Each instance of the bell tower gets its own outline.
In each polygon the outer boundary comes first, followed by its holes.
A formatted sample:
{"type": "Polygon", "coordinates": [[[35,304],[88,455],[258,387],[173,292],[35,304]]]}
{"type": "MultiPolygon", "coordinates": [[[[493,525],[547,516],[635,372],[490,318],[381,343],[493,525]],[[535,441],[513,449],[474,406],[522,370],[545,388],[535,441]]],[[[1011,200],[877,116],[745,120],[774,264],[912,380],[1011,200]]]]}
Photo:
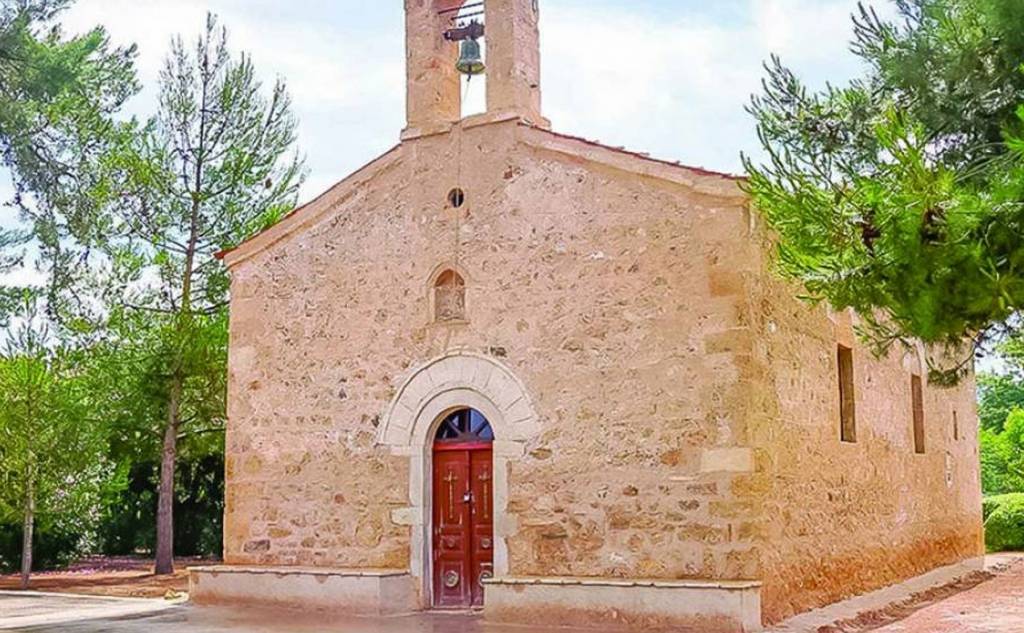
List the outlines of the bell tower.
{"type": "Polygon", "coordinates": [[[540,103],[539,0],[405,0],[406,23],[407,93],[406,103],[407,121],[403,139],[444,131],[461,119],[461,81],[456,67],[460,44],[445,37],[456,25],[459,9],[483,9],[486,54],[487,112],[482,115],[493,119],[517,118],[536,126],[549,127],[549,122],[542,117],[540,103]]]}
{"type": "Polygon", "coordinates": [[[550,127],[541,114],[539,27],[539,0],[484,0],[486,26],[487,64],[487,112],[498,116],[511,115],[537,126],[550,127]]]}
{"type": "Polygon", "coordinates": [[[406,98],[407,124],[403,136],[417,136],[439,131],[451,123],[460,119],[461,111],[460,76],[455,67],[458,54],[458,44],[445,39],[443,34],[450,25],[451,11],[456,10],[466,3],[462,0],[405,0],[406,26],[406,61],[407,81],[406,98]]]}

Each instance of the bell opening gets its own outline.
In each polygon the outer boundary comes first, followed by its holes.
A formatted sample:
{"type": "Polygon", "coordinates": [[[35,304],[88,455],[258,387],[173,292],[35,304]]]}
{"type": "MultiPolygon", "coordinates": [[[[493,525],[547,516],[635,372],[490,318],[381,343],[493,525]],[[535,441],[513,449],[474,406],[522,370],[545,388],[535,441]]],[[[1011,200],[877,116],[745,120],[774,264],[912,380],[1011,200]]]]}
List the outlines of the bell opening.
{"type": "Polygon", "coordinates": [[[449,11],[453,14],[450,19],[452,28],[445,32],[444,37],[457,42],[457,57],[454,64],[460,78],[460,118],[487,112],[486,95],[486,48],[485,11],[482,2],[471,2],[465,1],[452,3],[459,8],[449,11]]]}

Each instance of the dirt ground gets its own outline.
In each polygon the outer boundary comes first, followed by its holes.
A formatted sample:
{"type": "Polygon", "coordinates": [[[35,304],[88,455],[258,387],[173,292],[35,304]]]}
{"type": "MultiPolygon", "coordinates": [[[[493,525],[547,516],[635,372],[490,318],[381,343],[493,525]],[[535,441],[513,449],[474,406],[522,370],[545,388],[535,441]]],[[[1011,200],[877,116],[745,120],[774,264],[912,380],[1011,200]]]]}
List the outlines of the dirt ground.
{"type": "MultiPolygon", "coordinates": [[[[153,560],[129,557],[91,557],[72,564],[66,570],[34,573],[30,580],[29,590],[48,592],[122,597],[161,598],[171,592],[186,592],[188,587],[187,566],[203,564],[210,562],[197,559],[175,559],[175,574],[168,576],[157,576],[153,574],[153,560]]],[[[0,590],[20,590],[20,576],[15,575],[0,575],[0,590]]]]}

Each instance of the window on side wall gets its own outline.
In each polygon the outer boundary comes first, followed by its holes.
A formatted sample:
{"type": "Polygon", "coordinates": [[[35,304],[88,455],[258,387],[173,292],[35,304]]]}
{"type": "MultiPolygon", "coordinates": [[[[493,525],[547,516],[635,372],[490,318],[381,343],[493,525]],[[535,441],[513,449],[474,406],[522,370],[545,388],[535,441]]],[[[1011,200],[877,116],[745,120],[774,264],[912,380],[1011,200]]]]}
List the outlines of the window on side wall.
{"type": "Polygon", "coordinates": [[[856,416],[854,382],[854,374],[852,349],[840,344],[837,348],[839,395],[840,403],[840,429],[841,441],[851,443],[856,442],[856,416]]]}
{"type": "Polygon", "coordinates": [[[918,375],[911,375],[911,388],[912,410],[914,443],[915,453],[920,454],[925,454],[925,449],[924,409],[923,398],[923,389],[921,377],[918,375]]]}

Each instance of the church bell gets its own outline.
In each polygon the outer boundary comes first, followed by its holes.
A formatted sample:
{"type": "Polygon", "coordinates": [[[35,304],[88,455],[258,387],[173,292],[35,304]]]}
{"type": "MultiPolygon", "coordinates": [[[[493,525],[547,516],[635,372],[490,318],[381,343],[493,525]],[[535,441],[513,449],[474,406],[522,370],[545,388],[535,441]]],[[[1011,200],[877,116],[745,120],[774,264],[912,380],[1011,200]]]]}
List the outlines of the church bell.
{"type": "Polygon", "coordinates": [[[457,70],[461,73],[470,77],[484,73],[486,67],[481,54],[481,48],[479,42],[475,39],[465,39],[460,44],[460,54],[456,66],[457,70]]]}

